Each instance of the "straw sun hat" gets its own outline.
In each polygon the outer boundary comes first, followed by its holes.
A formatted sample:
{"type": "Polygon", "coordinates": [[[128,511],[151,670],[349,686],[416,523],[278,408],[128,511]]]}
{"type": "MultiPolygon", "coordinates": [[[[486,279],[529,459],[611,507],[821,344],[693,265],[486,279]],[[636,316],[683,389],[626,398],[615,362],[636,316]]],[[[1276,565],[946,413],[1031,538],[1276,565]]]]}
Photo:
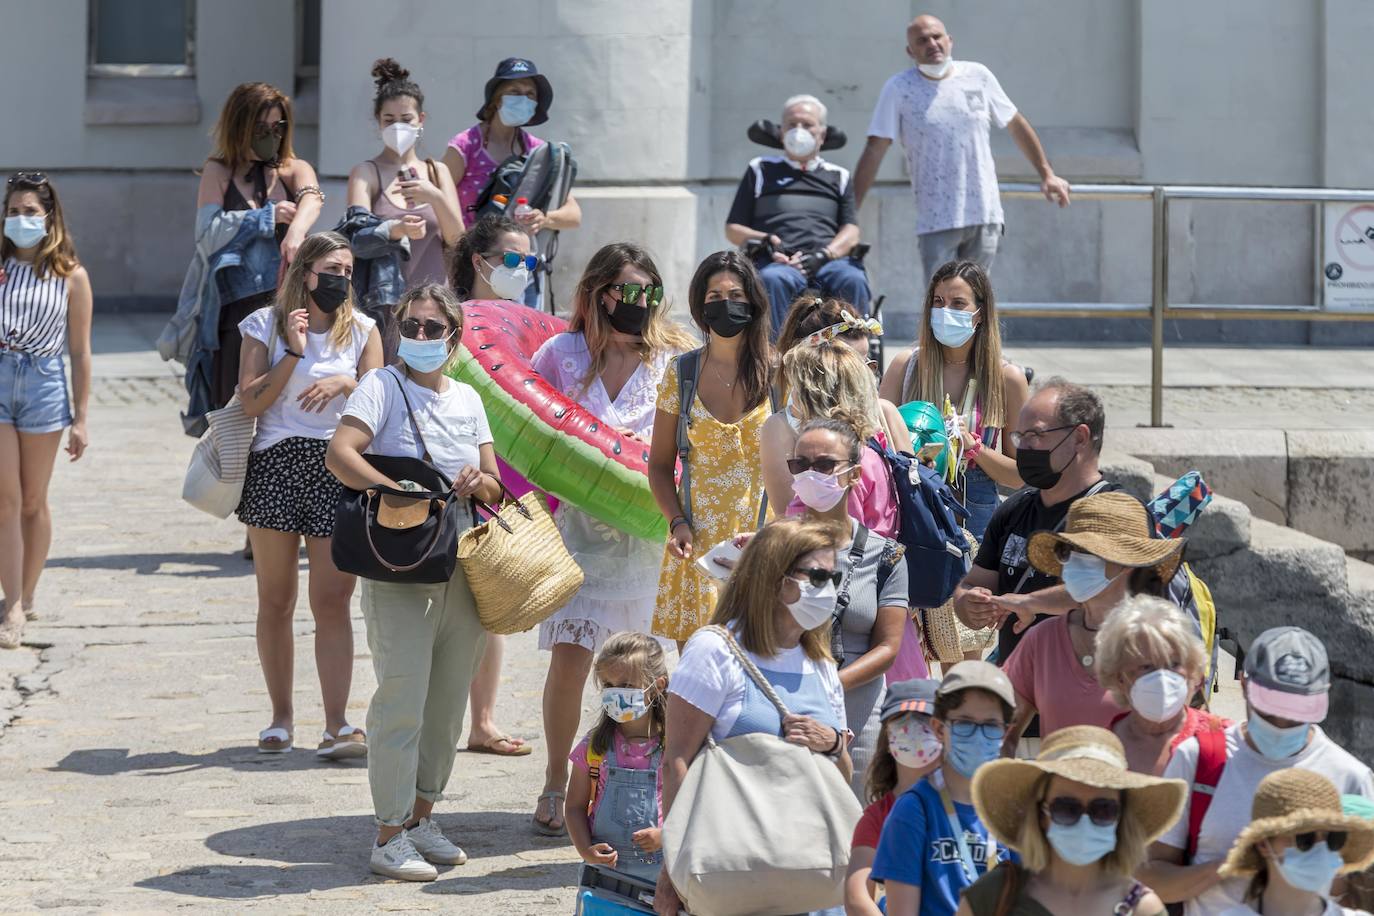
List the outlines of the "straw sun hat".
{"type": "Polygon", "coordinates": [[[1044,531],[1035,533],[1028,543],[1028,557],[1036,568],[1050,575],[1059,576],[1062,572],[1062,563],[1055,550],[1059,544],[1099,557],[1111,563],[1130,568],[1156,568],[1162,580],[1168,582],[1180,564],[1185,538],[1152,538],[1153,523],[1145,506],[1129,494],[1121,492],[1105,492],[1079,499],[1070,506],[1062,532],[1044,531]]]}
{"type": "Polygon", "coordinates": [[[1042,800],[1031,796],[1043,774],[1052,774],[1093,787],[1121,790],[1124,796],[1123,816],[1136,820],[1149,843],[1160,836],[1178,819],[1189,787],[1183,780],[1158,778],[1128,770],[1123,746],[1113,733],[1095,726],[1075,726],[1055,731],[1043,740],[1036,760],[998,759],[979,767],[972,781],[972,795],[979,817],[997,840],[1013,849],[1019,847],[1022,824],[1029,818],[1039,816],[1035,808],[1042,800]]]}
{"type": "Polygon", "coordinates": [[[1340,852],[1345,862],[1341,873],[1361,870],[1374,861],[1374,821],[1343,814],[1341,797],[1335,786],[1324,776],[1304,769],[1290,768],[1271,773],[1261,781],[1252,802],[1252,821],[1238,836],[1220,870],[1222,877],[1253,875],[1261,868],[1262,858],[1257,846],[1261,839],[1290,836],[1315,831],[1344,831],[1348,836],[1340,852]]]}

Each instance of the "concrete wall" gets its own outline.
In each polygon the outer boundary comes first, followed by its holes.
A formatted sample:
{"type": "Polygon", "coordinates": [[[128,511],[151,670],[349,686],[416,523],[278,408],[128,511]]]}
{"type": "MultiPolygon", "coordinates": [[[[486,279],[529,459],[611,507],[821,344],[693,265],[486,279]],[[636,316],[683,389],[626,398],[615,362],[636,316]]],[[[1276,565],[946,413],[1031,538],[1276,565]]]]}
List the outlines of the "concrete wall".
{"type": "MultiPolygon", "coordinates": [[[[577,152],[585,226],[564,236],[557,285],[566,294],[581,264],[604,241],[631,237],[650,243],[679,296],[698,257],[723,245],[723,214],[746,161],[760,152],[743,134],[755,117],[775,117],[785,96],[807,90],[828,102],[831,120],[854,138],[829,158],[853,167],[877,93],[886,78],[907,66],[903,25],[919,11],[944,18],[959,57],[985,62],[1038,130],[1059,172],[1075,180],[1358,186],[1367,182],[1367,150],[1374,145],[1374,119],[1362,89],[1374,76],[1374,10],[1361,0],[1219,0],[1206,4],[1145,0],[875,0],[857,7],[811,0],[537,0],[476,4],[462,16],[436,0],[328,0],[323,8],[319,81],[296,79],[296,22],[289,6],[272,0],[197,1],[196,76],[182,81],[99,80],[85,76],[87,0],[53,0],[25,13],[26,29],[0,29],[0,73],[9,81],[42,73],[34,94],[7,93],[0,101],[3,124],[33,123],[40,108],[43,128],[0,133],[0,167],[45,167],[59,176],[103,306],[168,299],[176,290],[199,165],[222,98],[239,81],[262,78],[298,93],[303,124],[299,146],[326,177],[340,178],[380,146],[371,117],[369,65],[376,56],[395,55],[428,93],[424,151],[437,157],[452,134],[470,125],[494,61],[514,53],[531,56],[553,78],[557,98],[541,136],[568,140],[577,152]]],[[[1149,204],[1080,200],[1063,212],[1039,200],[1006,200],[1008,231],[993,277],[1004,301],[1145,301],[1149,290],[1149,204]]],[[[1289,205],[1197,204],[1174,207],[1171,297],[1175,300],[1263,304],[1311,301],[1311,208],[1289,205]]],[[[888,294],[887,317],[899,336],[911,333],[922,291],[914,256],[914,207],[899,150],[892,150],[861,216],[875,290],[888,294]]],[[[1020,337],[1138,335],[1131,323],[1016,322],[1011,327],[1020,337]]],[[[1003,180],[1026,179],[1031,172],[1006,135],[993,138],[1003,180]]],[[[1195,339],[1235,339],[1234,327],[1188,325],[1195,339]]],[[[1321,338],[1302,324],[1286,324],[1269,336],[1288,341],[1321,338]]],[[[333,195],[320,225],[331,224],[343,201],[333,195]]]]}

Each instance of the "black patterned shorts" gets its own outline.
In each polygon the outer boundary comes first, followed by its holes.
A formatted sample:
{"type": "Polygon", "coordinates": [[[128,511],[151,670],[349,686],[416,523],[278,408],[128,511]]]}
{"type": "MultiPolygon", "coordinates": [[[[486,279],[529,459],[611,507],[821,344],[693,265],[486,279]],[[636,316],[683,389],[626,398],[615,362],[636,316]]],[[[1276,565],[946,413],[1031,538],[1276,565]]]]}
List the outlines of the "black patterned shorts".
{"type": "Polygon", "coordinates": [[[325,468],[324,459],[329,441],[303,437],[292,437],[250,454],[242,497],[237,509],[237,518],[246,525],[301,534],[310,537],[331,537],[333,532],[336,506],[343,487],[336,477],[325,468]]]}

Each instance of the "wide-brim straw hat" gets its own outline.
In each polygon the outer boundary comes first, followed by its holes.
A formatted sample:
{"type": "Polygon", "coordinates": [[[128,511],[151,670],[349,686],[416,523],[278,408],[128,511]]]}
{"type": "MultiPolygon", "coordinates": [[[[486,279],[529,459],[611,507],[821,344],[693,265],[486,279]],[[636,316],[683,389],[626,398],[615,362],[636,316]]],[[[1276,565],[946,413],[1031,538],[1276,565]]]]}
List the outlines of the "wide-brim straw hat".
{"type": "Polygon", "coordinates": [[[1022,826],[1028,818],[1038,818],[1041,799],[1034,796],[1038,782],[1048,773],[1096,788],[1120,790],[1124,795],[1123,816],[1135,820],[1149,843],[1163,834],[1180,816],[1189,786],[1184,780],[1155,777],[1128,770],[1124,749],[1115,734],[1097,726],[1075,726],[1059,730],[1044,738],[1036,760],[1000,759],[983,764],[975,773],[972,783],[972,800],[983,823],[998,841],[1014,849],[1019,848],[1022,826]]]}
{"type": "Polygon", "coordinates": [[[1028,556],[1034,567],[1050,575],[1059,576],[1062,572],[1062,562],[1055,551],[1058,544],[1065,544],[1075,550],[1091,554],[1112,563],[1129,568],[1155,568],[1163,581],[1170,581],[1180,563],[1186,538],[1152,538],[1154,524],[1145,506],[1133,497],[1123,492],[1105,492],[1081,498],[1071,505],[1062,532],[1044,531],[1035,533],[1029,541],[1028,556]]]}
{"type": "Polygon", "coordinates": [[[1290,768],[1271,773],[1260,782],[1252,803],[1252,821],[1238,836],[1220,870],[1222,877],[1249,876],[1259,871],[1264,862],[1256,844],[1262,839],[1295,835],[1315,831],[1344,831],[1348,836],[1339,853],[1345,861],[1341,873],[1362,870],[1374,861],[1374,822],[1343,813],[1340,793],[1330,780],[1318,773],[1298,768],[1290,768]]]}

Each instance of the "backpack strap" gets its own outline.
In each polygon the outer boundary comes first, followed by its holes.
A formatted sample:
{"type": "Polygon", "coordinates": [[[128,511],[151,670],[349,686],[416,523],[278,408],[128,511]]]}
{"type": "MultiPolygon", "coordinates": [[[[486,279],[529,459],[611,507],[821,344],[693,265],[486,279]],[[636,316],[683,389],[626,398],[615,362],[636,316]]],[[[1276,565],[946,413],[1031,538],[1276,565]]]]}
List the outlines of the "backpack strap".
{"type": "Polygon", "coordinates": [[[691,499],[690,452],[689,428],[691,423],[690,416],[696,392],[700,360],[702,349],[697,349],[682,354],[675,359],[678,377],[679,410],[676,427],[676,446],[681,468],[679,495],[683,515],[686,519],[689,527],[693,526],[691,499]]]}
{"type": "Polygon", "coordinates": [[[1226,736],[1224,731],[1208,729],[1200,732],[1195,736],[1198,742],[1199,754],[1189,804],[1188,833],[1185,860],[1190,864],[1196,855],[1201,826],[1212,801],[1226,763],[1226,736]]]}
{"type": "Polygon", "coordinates": [[[588,810],[595,805],[599,790],[599,780],[601,766],[605,758],[605,754],[595,751],[589,741],[586,752],[586,758],[589,768],[589,775],[592,785],[589,799],[588,810]]]}
{"type": "Polygon", "coordinates": [[[848,556],[849,564],[849,570],[839,594],[836,599],[833,627],[837,630],[850,602],[850,588],[854,571],[862,561],[869,532],[863,525],[859,525],[853,539],[848,556]]]}

